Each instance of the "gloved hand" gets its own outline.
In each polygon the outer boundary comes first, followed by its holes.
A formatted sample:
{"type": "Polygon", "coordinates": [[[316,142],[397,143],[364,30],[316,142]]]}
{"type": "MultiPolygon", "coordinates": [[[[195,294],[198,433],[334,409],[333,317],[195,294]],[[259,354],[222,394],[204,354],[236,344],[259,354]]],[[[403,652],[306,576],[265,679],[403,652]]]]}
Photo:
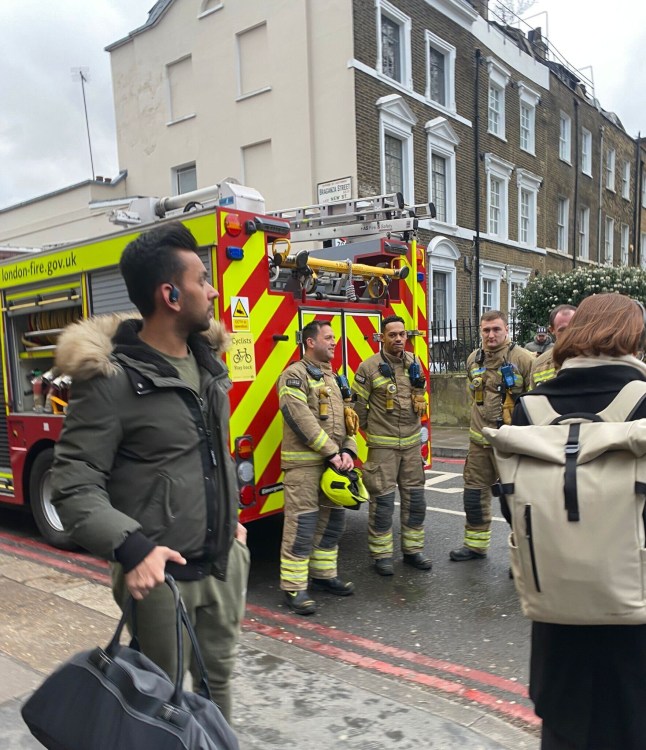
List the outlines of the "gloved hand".
{"type": "Polygon", "coordinates": [[[411,395],[413,409],[416,414],[420,416],[426,414],[427,409],[427,405],[425,397],[423,394],[411,395]]]}
{"type": "Polygon", "coordinates": [[[510,391],[507,391],[503,404],[502,409],[503,424],[510,425],[512,424],[512,414],[514,409],[515,403],[512,396],[510,391]]]}
{"type": "Polygon", "coordinates": [[[351,437],[357,434],[359,427],[359,419],[357,414],[352,407],[346,406],[344,409],[344,414],[346,430],[347,435],[351,437]]]}

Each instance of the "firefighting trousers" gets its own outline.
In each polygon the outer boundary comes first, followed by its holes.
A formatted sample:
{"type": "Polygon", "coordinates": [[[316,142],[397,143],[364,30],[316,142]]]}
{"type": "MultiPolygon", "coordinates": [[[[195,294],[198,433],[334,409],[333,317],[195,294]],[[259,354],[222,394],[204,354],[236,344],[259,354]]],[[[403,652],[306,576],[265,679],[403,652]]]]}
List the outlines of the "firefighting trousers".
{"type": "MultiPolygon", "coordinates": [[[[246,595],[250,561],[249,549],[236,540],[231,547],[227,568],[226,581],[221,581],[211,574],[197,581],[175,581],[194,627],[207,670],[209,686],[213,699],[227,720],[231,721],[231,678],[238,649],[238,640],[246,603],[246,595]]],[[[137,634],[142,651],[174,680],[177,666],[175,603],[170,588],[164,584],[153,589],[136,607],[137,634]]],[[[115,601],[123,609],[129,598],[121,565],[112,564],[112,587],[115,601]]],[[[188,635],[184,630],[184,670],[190,669],[195,685],[199,682],[199,671],[194,661],[188,635]]]]}
{"type": "Polygon", "coordinates": [[[368,453],[368,459],[363,466],[363,481],[370,495],[368,530],[368,542],[370,555],[375,559],[393,557],[393,518],[396,488],[399,488],[400,500],[401,534],[401,547],[404,554],[411,554],[422,551],[424,547],[424,524],[426,508],[424,493],[424,467],[419,445],[415,445],[410,448],[401,450],[370,447],[368,453]]]}
{"type": "Polygon", "coordinates": [[[338,544],[345,528],[345,509],[335,505],[319,490],[320,479],[325,467],[320,465],[285,470],[283,483],[285,500],[283,532],[280,563],[281,589],[289,591],[307,590],[308,577],[323,579],[337,577],[338,544]]]}
{"type": "Polygon", "coordinates": [[[492,448],[470,442],[464,469],[464,491],[463,500],[466,517],[464,541],[465,546],[481,554],[486,554],[490,544],[492,508],[491,486],[496,482],[498,476],[492,448]]]}

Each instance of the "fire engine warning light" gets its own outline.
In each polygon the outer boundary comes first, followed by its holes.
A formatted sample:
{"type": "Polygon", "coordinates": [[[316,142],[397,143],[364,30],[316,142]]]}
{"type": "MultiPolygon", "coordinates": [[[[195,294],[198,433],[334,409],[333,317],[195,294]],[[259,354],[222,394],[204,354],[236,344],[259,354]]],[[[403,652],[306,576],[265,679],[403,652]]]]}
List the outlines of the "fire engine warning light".
{"type": "Polygon", "coordinates": [[[238,261],[243,260],[244,256],[243,248],[236,246],[226,246],[226,255],[227,259],[234,261],[238,261]]]}

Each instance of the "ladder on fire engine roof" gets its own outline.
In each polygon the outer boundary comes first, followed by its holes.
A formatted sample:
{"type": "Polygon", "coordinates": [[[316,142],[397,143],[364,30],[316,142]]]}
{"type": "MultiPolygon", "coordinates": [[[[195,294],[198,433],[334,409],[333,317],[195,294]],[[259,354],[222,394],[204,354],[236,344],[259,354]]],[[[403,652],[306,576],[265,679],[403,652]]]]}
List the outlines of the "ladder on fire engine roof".
{"type": "Polygon", "coordinates": [[[389,194],[313,205],[285,210],[269,212],[274,217],[290,222],[292,241],[319,241],[337,239],[345,239],[414,231],[418,228],[418,219],[432,217],[433,209],[427,203],[419,206],[406,207],[400,193],[389,194]],[[417,216],[416,212],[422,208],[424,216],[417,216]]]}

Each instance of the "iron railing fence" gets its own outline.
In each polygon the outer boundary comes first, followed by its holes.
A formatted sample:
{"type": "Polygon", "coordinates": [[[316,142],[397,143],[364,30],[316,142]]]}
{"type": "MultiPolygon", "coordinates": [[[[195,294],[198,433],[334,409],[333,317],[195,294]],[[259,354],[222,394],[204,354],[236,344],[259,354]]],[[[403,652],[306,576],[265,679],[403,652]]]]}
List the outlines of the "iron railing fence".
{"type": "MultiPolygon", "coordinates": [[[[480,345],[480,339],[479,324],[469,319],[458,319],[454,321],[432,321],[429,333],[430,372],[462,372],[466,370],[466,362],[470,353],[480,345]]],[[[520,327],[517,320],[512,318],[509,325],[511,339],[515,340],[516,333],[520,327]]]]}

